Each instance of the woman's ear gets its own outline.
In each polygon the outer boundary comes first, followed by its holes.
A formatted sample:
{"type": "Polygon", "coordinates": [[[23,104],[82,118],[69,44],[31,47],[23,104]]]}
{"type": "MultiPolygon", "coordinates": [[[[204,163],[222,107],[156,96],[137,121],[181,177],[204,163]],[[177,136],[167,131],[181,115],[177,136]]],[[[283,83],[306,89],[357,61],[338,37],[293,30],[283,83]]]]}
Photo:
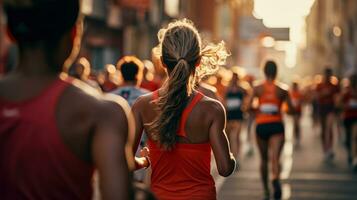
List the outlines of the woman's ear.
{"type": "Polygon", "coordinates": [[[163,67],[167,69],[167,65],[165,64],[162,56],[160,56],[160,60],[163,67]]]}
{"type": "Polygon", "coordinates": [[[195,67],[199,67],[201,63],[201,60],[202,56],[199,56],[199,57],[196,62],[195,65],[195,67]]]}

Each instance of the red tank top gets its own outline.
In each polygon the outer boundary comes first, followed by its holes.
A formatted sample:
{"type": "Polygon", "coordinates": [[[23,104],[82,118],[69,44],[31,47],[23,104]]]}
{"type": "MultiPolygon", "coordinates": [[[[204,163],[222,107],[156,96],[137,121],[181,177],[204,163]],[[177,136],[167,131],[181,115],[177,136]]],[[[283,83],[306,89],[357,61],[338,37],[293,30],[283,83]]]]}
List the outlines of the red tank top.
{"type": "Polygon", "coordinates": [[[56,105],[59,98],[63,92],[70,84],[70,82],[58,79],[39,95],[31,99],[20,102],[11,102],[0,99],[0,188],[0,199],[8,200],[19,199],[38,200],[91,199],[92,193],[92,189],[91,180],[93,171],[93,167],[77,158],[65,145],[60,137],[55,117],[56,105]]]}
{"type": "MultiPolygon", "coordinates": [[[[172,151],[167,151],[163,150],[153,141],[149,139],[148,144],[150,151],[150,157],[152,170],[151,181],[151,189],[158,198],[160,200],[216,200],[216,191],[214,181],[210,173],[211,153],[211,147],[209,142],[198,144],[191,144],[177,143],[172,151]]],[[[185,126],[188,117],[196,104],[202,99],[203,95],[202,93],[197,93],[192,101],[191,101],[183,112],[180,122],[179,129],[177,134],[182,137],[186,137],[185,126]]],[[[153,97],[155,100],[158,96],[157,91],[153,93],[153,97]]]]}
{"type": "Polygon", "coordinates": [[[258,96],[259,103],[258,112],[256,118],[256,123],[259,124],[270,123],[281,122],[282,120],[281,109],[282,101],[277,97],[276,86],[274,83],[265,82],[263,85],[263,93],[259,98],[258,96]]]}

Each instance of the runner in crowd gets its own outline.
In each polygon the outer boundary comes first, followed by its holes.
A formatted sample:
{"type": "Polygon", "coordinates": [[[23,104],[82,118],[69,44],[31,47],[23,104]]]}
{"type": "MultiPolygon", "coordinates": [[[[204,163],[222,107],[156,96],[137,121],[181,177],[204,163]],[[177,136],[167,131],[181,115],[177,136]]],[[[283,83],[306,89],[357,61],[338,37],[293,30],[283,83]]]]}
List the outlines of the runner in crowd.
{"type": "Polygon", "coordinates": [[[320,128],[320,117],[318,105],[318,96],[316,92],[315,93],[317,85],[321,84],[322,80],[322,75],[319,74],[314,76],[313,82],[310,86],[308,91],[311,95],[307,97],[312,107],[312,120],[314,128],[320,128]]]}
{"type": "MultiPolygon", "coordinates": [[[[215,157],[219,174],[223,176],[228,176],[234,172],[236,164],[234,157],[230,151],[225,129],[225,112],[222,104],[217,101],[207,97],[193,89],[195,85],[195,73],[199,70],[210,72],[223,63],[228,55],[222,42],[216,45],[211,44],[205,48],[201,48],[201,39],[196,29],[189,20],[184,19],[169,24],[167,28],[161,29],[158,34],[159,42],[157,49],[163,65],[167,70],[169,78],[161,88],[153,93],[139,97],[138,101],[132,107],[136,122],[136,132],[135,139],[137,147],[144,129],[148,136],[148,146],[150,150],[150,159],[152,171],[151,180],[151,189],[159,199],[169,199],[184,200],[188,199],[207,200],[216,200],[216,190],[214,181],[210,173],[211,148],[215,157]]],[[[140,167],[149,165],[146,159],[140,167]]]]}
{"type": "MultiPolygon", "coordinates": [[[[254,153],[254,146],[255,124],[255,115],[256,113],[254,109],[248,109],[250,110],[245,110],[245,111],[247,115],[246,123],[247,129],[247,148],[248,146],[246,153],[247,156],[252,156],[254,153]]],[[[249,85],[249,93],[251,93],[254,86],[254,84],[253,84],[255,80],[254,76],[250,75],[246,75],[243,80],[247,82],[249,85]]]]}
{"type": "Polygon", "coordinates": [[[321,130],[321,140],[323,148],[325,155],[325,160],[328,161],[334,158],[333,145],[333,128],[335,117],[335,98],[339,91],[338,86],[332,82],[332,71],[330,68],[326,68],[324,74],[323,81],[317,85],[315,90],[317,97],[317,106],[319,115],[321,130]]]}
{"type": "Polygon", "coordinates": [[[263,83],[256,85],[253,90],[253,94],[248,102],[249,102],[248,107],[252,104],[254,98],[258,98],[259,104],[258,110],[256,116],[256,138],[261,158],[260,170],[265,194],[265,199],[270,199],[270,195],[268,181],[269,180],[268,173],[268,162],[270,157],[272,172],[272,183],[274,190],[274,199],[281,199],[282,193],[280,181],[280,157],[285,140],[283,119],[281,112],[281,107],[283,102],[286,100],[289,110],[294,111],[288,92],[285,88],[287,88],[276,81],[278,67],[274,61],[267,61],[264,67],[264,72],[266,79],[263,83]]]}
{"type": "Polygon", "coordinates": [[[242,106],[247,99],[247,90],[242,85],[239,78],[239,74],[237,72],[233,72],[232,78],[230,83],[226,91],[225,102],[227,113],[227,118],[228,122],[227,125],[227,129],[230,146],[234,156],[237,158],[239,156],[241,145],[240,139],[240,135],[244,114],[242,110],[242,106]]]}
{"type": "Polygon", "coordinates": [[[92,176],[95,167],[99,174],[102,199],[131,199],[131,184],[129,168],[126,158],[132,160],[130,155],[126,156],[125,149],[128,133],[133,128],[127,117],[129,113],[129,107],[122,98],[118,98],[116,102],[106,100],[95,90],[80,81],[60,76],[63,64],[71,53],[77,28],[76,23],[80,7],[78,0],[22,0],[14,1],[3,1],[8,20],[9,31],[16,40],[20,50],[20,56],[19,63],[15,70],[11,72],[0,80],[0,194],[2,200],[25,199],[92,199],[92,176]]]}
{"type": "Polygon", "coordinates": [[[299,90],[299,86],[297,82],[293,82],[292,85],[291,89],[289,91],[290,98],[291,100],[295,111],[293,115],[293,127],[294,132],[295,144],[298,148],[300,145],[301,137],[300,126],[300,122],[302,107],[303,100],[303,96],[300,89],[299,90]]]}
{"type": "Polygon", "coordinates": [[[114,76],[116,75],[116,69],[113,65],[109,64],[108,63],[105,67],[104,72],[104,79],[101,85],[103,92],[110,92],[116,89],[117,89],[118,85],[114,80],[114,76]]]}
{"type": "Polygon", "coordinates": [[[351,76],[349,85],[346,89],[342,94],[339,103],[343,110],[343,114],[344,124],[346,135],[346,146],[348,154],[348,163],[353,166],[353,170],[357,172],[357,76],[356,74],[351,76]]]}
{"type": "Polygon", "coordinates": [[[137,58],[133,56],[125,56],[119,60],[117,64],[117,69],[121,72],[123,83],[115,90],[112,93],[122,96],[124,98],[128,101],[129,105],[133,105],[133,104],[139,96],[143,95],[144,94],[149,93],[149,91],[140,87],[143,77],[144,64],[137,58]]]}

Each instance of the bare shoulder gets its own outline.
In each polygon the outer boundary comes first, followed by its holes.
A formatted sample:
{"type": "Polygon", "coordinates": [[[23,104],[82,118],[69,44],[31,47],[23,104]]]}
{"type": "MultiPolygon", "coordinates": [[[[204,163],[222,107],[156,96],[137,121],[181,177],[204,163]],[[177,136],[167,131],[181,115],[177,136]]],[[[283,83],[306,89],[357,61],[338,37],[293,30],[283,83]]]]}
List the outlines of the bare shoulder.
{"type": "Polygon", "coordinates": [[[225,109],[222,103],[217,100],[214,99],[206,96],[205,95],[201,101],[200,101],[199,105],[201,109],[199,110],[201,110],[207,114],[207,116],[218,117],[223,115],[224,117],[225,115],[225,109]]]}
{"type": "Polygon", "coordinates": [[[66,90],[63,95],[63,100],[65,105],[67,109],[72,111],[72,113],[79,113],[84,116],[89,117],[96,121],[103,119],[108,119],[113,116],[115,120],[116,117],[124,118],[125,114],[130,110],[128,103],[124,99],[119,96],[111,94],[104,94],[92,87],[83,82],[78,80],[74,80],[71,85],[66,90]]]}
{"type": "Polygon", "coordinates": [[[251,88],[249,84],[250,83],[243,81],[245,82],[241,82],[240,85],[239,85],[242,90],[246,92],[250,90],[251,88]]]}
{"type": "Polygon", "coordinates": [[[154,98],[153,97],[153,92],[149,92],[151,93],[147,93],[137,98],[133,105],[132,106],[132,110],[135,111],[139,109],[140,110],[144,108],[150,104],[154,98]]]}
{"type": "Polygon", "coordinates": [[[252,91],[253,95],[259,95],[261,92],[263,88],[263,81],[258,81],[254,82],[252,91]]]}

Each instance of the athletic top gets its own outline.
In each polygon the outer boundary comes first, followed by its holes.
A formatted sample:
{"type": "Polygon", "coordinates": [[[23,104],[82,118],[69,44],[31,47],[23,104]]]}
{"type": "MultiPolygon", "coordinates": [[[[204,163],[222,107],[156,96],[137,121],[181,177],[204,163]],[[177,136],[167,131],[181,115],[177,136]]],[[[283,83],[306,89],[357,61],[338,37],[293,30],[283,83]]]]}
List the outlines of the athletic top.
{"type": "Polygon", "coordinates": [[[334,97],[339,91],[339,90],[338,86],[331,83],[332,82],[325,83],[327,82],[322,82],[317,85],[316,90],[317,91],[319,95],[318,96],[317,101],[319,105],[328,106],[334,106],[334,97]]]}
{"type": "Polygon", "coordinates": [[[356,119],[357,117],[357,94],[355,93],[349,88],[343,95],[344,110],[343,115],[345,119],[352,119],[350,118],[356,119]]]}
{"type": "Polygon", "coordinates": [[[149,93],[149,91],[145,89],[141,88],[137,88],[136,86],[123,86],[125,87],[121,87],[111,92],[113,93],[121,96],[128,101],[129,105],[132,106],[138,97],[147,93],[149,93]]]}
{"type": "Polygon", "coordinates": [[[83,199],[90,200],[92,195],[92,187],[91,183],[93,171],[93,167],[78,158],[67,148],[63,142],[58,129],[55,116],[57,103],[64,90],[71,85],[70,81],[64,81],[59,78],[37,96],[21,102],[11,102],[6,100],[0,99],[0,184],[0,198],[6,200],[20,199],[35,200],[46,200],[48,199],[57,200],[83,199]]]}
{"type": "Polygon", "coordinates": [[[256,123],[259,124],[282,122],[281,108],[282,102],[277,96],[277,87],[274,83],[270,83],[266,81],[263,85],[263,91],[262,95],[258,97],[259,105],[257,114],[256,119],[256,123]]]}
{"type": "MultiPolygon", "coordinates": [[[[211,153],[211,147],[209,142],[197,144],[193,144],[177,143],[172,150],[163,150],[153,141],[149,138],[148,142],[148,146],[150,150],[150,158],[152,170],[151,179],[151,189],[159,200],[185,200],[189,199],[196,200],[216,200],[216,191],[214,181],[210,173],[211,153]]],[[[185,126],[188,117],[195,106],[203,97],[203,93],[197,93],[192,101],[188,105],[183,112],[180,122],[179,128],[177,135],[182,137],[186,137],[185,126]]],[[[153,99],[158,99],[158,93],[157,91],[153,93],[153,99]]]]}
{"type": "Polygon", "coordinates": [[[302,96],[302,95],[299,90],[290,90],[289,93],[289,95],[291,99],[292,104],[294,108],[297,113],[301,113],[302,96]]]}
{"type": "Polygon", "coordinates": [[[227,119],[230,120],[243,119],[242,106],[243,102],[244,94],[242,91],[237,89],[237,91],[228,90],[227,94],[226,95],[226,101],[227,115],[227,119]]]}

